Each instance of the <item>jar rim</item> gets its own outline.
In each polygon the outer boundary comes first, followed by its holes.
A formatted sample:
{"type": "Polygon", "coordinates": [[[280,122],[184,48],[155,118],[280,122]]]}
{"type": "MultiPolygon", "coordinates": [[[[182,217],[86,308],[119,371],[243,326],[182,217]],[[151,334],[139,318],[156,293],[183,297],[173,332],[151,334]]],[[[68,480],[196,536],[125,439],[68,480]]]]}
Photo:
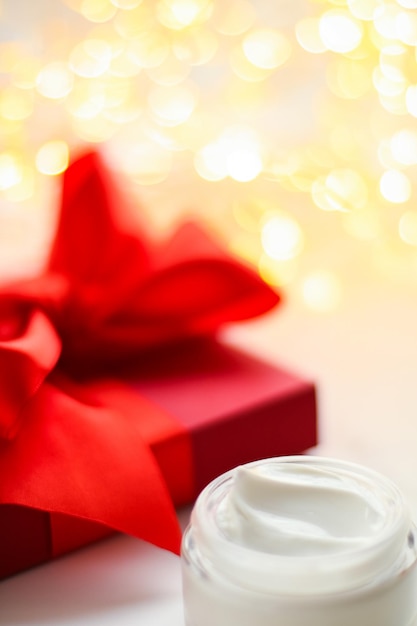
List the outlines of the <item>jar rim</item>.
{"type": "Polygon", "coordinates": [[[231,488],[238,467],[218,477],[201,492],[193,510],[191,522],[202,557],[237,584],[264,592],[303,595],[344,592],[368,585],[375,584],[404,568],[410,557],[407,541],[412,525],[410,514],[401,492],[391,480],[371,469],[349,461],[316,456],[296,455],[263,459],[244,465],[245,468],[255,468],[268,464],[300,464],[343,472],[348,472],[351,477],[367,481],[378,491],[382,501],[384,495],[388,501],[384,526],[364,545],[345,553],[327,554],[319,557],[307,555],[290,556],[259,551],[247,546],[231,541],[218,526],[215,513],[216,508],[231,488]],[[249,561],[251,572],[250,577],[245,566],[249,561]]]}

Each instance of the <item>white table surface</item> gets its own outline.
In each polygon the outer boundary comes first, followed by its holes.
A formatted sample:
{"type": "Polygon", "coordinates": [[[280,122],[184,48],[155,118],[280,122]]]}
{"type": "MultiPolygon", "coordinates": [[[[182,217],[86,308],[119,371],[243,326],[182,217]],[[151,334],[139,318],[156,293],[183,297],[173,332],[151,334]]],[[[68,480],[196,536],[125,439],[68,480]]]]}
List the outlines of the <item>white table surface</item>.
{"type": "MultiPolygon", "coordinates": [[[[357,461],[382,471],[396,481],[406,495],[417,518],[417,384],[417,286],[388,284],[386,280],[371,276],[358,278],[345,286],[345,298],[340,309],[330,314],[309,313],[293,292],[284,308],[259,320],[228,329],[226,339],[317,381],[319,401],[321,445],[314,452],[357,461]]],[[[183,626],[179,558],[129,537],[116,536],[78,552],[0,583],[0,624],[11,626],[23,625],[86,626],[100,625],[183,626]]]]}

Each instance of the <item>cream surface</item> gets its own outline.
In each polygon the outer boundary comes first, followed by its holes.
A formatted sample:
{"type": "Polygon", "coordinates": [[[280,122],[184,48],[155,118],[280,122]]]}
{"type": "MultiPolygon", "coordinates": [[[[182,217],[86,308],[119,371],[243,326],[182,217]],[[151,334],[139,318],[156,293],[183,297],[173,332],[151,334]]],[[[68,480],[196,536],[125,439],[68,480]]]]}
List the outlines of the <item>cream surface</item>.
{"type": "Polygon", "coordinates": [[[336,460],[302,456],[266,460],[239,467],[213,482],[200,495],[193,512],[191,524],[184,537],[183,552],[183,573],[186,626],[273,626],[281,622],[289,626],[370,626],[415,626],[417,607],[417,575],[414,527],[401,494],[390,481],[366,468],[336,460]]]}
{"type": "Polygon", "coordinates": [[[301,463],[266,465],[237,468],[233,486],[219,511],[218,525],[232,541],[256,550],[280,555],[305,556],[318,556],[347,553],[368,545],[370,540],[382,532],[387,520],[387,511],[370,486],[347,473],[336,472],[331,469],[314,467],[301,463]]]}

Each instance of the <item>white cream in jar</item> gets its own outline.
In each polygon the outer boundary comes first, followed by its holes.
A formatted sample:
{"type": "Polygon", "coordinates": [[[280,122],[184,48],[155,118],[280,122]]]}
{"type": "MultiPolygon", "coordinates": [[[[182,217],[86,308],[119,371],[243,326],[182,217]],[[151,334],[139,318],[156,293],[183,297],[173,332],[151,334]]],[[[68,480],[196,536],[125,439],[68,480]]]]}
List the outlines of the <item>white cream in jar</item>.
{"type": "Polygon", "coordinates": [[[185,619],[188,626],[417,626],[417,577],[415,532],[408,509],[399,490],[388,479],[364,467],[342,461],[316,457],[296,456],[268,459],[239,467],[213,481],[199,496],[193,511],[190,525],[184,535],[182,555],[185,619]]]}

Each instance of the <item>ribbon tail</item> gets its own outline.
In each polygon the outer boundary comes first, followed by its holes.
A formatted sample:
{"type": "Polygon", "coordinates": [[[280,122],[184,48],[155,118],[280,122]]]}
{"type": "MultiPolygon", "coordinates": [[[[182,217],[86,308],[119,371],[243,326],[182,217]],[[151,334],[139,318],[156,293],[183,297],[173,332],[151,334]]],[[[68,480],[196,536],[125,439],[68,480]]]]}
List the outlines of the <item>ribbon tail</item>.
{"type": "Polygon", "coordinates": [[[25,426],[13,441],[3,443],[0,458],[0,502],[19,505],[96,521],[111,528],[137,537],[174,552],[179,553],[181,534],[174,508],[167,488],[151,451],[142,438],[133,420],[114,411],[84,403],[81,398],[85,390],[81,389],[80,398],[73,397],[55,385],[46,382],[26,408],[25,426]]]}

